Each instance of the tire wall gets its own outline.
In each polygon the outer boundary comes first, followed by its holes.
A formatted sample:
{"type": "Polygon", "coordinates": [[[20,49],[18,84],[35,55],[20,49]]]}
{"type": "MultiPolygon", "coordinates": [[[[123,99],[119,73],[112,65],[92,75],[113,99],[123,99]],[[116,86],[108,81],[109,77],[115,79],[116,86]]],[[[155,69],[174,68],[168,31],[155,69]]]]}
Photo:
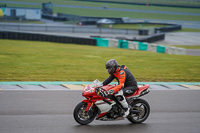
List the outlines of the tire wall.
{"type": "Polygon", "coordinates": [[[60,36],[52,35],[42,34],[30,33],[22,32],[6,31],[0,31],[0,39],[7,39],[22,40],[39,41],[55,42],[60,43],[69,43],[76,44],[91,45],[96,46],[96,41],[95,39],[85,38],[76,37],[60,36]]]}

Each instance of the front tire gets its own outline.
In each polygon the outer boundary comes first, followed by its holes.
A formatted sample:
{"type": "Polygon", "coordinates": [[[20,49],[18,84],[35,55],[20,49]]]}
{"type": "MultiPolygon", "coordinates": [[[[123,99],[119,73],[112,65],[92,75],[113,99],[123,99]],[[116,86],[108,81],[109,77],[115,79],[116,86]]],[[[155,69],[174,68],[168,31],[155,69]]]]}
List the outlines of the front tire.
{"type": "Polygon", "coordinates": [[[144,101],[146,100],[140,99],[136,99],[135,101],[131,103],[131,108],[130,112],[131,112],[127,118],[130,122],[134,123],[139,124],[145,121],[148,117],[150,113],[150,107],[148,103],[149,102],[144,101]],[[136,112],[137,113],[132,113],[132,112],[136,112]]]}
{"type": "Polygon", "coordinates": [[[80,102],[75,108],[73,113],[74,117],[74,118],[76,121],[78,123],[82,125],[86,125],[92,122],[96,116],[97,114],[97,110],[96,108],[92,108],[90,111],[86,111],[87,105],[88,104],[84,102],[80,102]]]}

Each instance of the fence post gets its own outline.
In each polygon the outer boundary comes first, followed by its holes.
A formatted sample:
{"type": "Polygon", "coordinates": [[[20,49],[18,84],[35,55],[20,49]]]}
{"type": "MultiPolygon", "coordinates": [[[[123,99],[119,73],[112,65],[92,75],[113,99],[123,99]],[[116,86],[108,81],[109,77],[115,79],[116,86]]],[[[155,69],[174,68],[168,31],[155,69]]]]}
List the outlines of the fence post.
{"type": "Polygon", "coordinates": [[[45,25],[45,32],[47,32],[47,25],[45,25]]]}
{"type": "Polygon", "coordinates": [[[20,25],[18,23],[18,31],[20,31],[20,25]]]}

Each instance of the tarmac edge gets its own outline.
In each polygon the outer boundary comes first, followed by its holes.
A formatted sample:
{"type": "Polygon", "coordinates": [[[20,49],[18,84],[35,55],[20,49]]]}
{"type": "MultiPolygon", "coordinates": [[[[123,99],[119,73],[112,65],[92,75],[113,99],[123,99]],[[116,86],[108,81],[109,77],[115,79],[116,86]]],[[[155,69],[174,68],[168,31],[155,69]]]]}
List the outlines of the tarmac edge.
{"type": "MultiPolygon", "coordinates": [[[[10,81],[6,82],[0,82],[0,85],[42,85],[40,84],[49,85],[63,85],[61,84],[70,85],[86,85],[92,83],[92,81],[49,81],[45,82],[41,81],[21,81],[23,82],[19,81],[10,81]]],[[[138,82],[138,85],[148,84],[151,85],[200,85],[200,82],[138,82]]],[[[118,84],[117,82],[113,82],[110,84],[118,84]]]]}

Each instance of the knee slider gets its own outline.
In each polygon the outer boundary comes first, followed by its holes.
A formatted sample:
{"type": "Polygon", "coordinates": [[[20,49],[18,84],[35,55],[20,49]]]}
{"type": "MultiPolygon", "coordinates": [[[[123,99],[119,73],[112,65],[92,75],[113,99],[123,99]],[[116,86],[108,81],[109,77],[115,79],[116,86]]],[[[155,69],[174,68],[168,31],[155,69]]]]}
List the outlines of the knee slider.
{"type": "Polygon", "coordinates": [[[123,101],[124,99],[124,97],[122,96],[118,96],[116,97],[118,101],[123,101]]]}

